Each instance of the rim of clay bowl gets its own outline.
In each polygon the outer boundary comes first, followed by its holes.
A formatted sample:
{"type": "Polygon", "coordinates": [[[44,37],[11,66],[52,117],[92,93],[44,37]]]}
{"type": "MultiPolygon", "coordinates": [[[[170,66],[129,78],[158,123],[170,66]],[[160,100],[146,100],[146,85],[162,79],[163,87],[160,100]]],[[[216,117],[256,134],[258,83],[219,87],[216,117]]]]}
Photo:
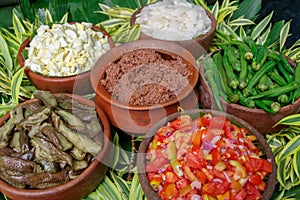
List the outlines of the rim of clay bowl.
{"type": "Polygon", "coordinates": [[[272,151],[264,138],[253,126],[242,119],[230,114],[223,112],[215,110],[207,109],[190,109],[192,110],[187,110],[180,112],[175,113],[168,116],[161,120],[152,127],[148,132],[139,147],[137,161],[137,169],[140,182],[143,190],[147,198],[154,200],[158,200],[160,199],[157,194],[152,187],[149,182],[145,170],[146,162],[145,153],[149,145],[152,140],[158,129],[166,124],[166,123],[175,119],[179,116],[186,114],[193,118],[201,116],[206,113],[210,113],[214,116],[224,116],[233,123],[241,127],[247,128],[251,134],[255,135],[262,148],[262,150],[267,158],[271,160],[273,170],[271,174],[269,175],[267,183],[267,189],[261,194],[263,195],[262,199],[269,199],[272,195],[275,189],[277,178],[277,168],[274,155],[272,151]]]}
{"type": "Polygon", "coordinates": [[[192,54],[187,50],[179,45],[171,42],[165,41],[161,41],[153,39],[144,39],[142,40],[138,40],[120,45],[113,48],[108,51],[102,56],[97,61],[92,69],[91,76],[91,80],[92,86],[97,95],[107,102],[115,106],[125,109],[141,111],[144,110],[149,110],[149,108],[152,110],[157,109],[162,107],[166,107],[175,103],[179,102],[186,97],[193,91],[196,86],[198,82],[199,77],[199,73],[196,61],[192,54]],[[177,55],[181,57],[185,62],[185,63],[189,63],[192,68],[192,76],[189,81],[189,85],[180,92],[177,97],[170,100],[162,103],[149,106],[130,105],[119,101],[113,98],[112,97],[103,86],[101,83],[99,83],[105,73],[106,68],[112,63],[116,62],[123,54],[134,51],[141,49],[152,49],[160,53],[170,55],[177,55]]]}
{"type": "MultiPolygon", "coordinates": [[[[86,176],[92,173],[99,165],[103,164],[105,166],[104,175],[107,169],[107,165],[110,161],[110,158],[108,158],[107,154],[110,150],[111,146],[111,141],[112,137],[110,127],[110,123],[103,110],[92,101],[79,95],[73,94],[65,94],[70,97],[71,97],[75,100],[85,105],[95,107],[99,120],[103,127],[104,135],[104,142],[103,147],[100,151],[94,158],[93,162],[91,162],[89,166],[78,176],[74,179],[70,180],[63,184],[53,187],[45,189],[29,189],[17,188],[7,183],[0,179],[0,190],[6,195],[11,196],[10,193],[15,197],[26,197],[26,199],[31,198],[37,199],[40,197],[46,197],[51,194],[52,195],[54,190],[58,192],[65,191],[73,187],[84,180],[86,176]],[[104,161],[105,163],[100,162],[104,161]]],[[[5,121],[9,119],[11,113],[7,112],[4,116],[0,118],[1,127],[5,121]]],[[[38,100],[36,99],[30,99],[18,105],[19,106],[38,100]]]]}

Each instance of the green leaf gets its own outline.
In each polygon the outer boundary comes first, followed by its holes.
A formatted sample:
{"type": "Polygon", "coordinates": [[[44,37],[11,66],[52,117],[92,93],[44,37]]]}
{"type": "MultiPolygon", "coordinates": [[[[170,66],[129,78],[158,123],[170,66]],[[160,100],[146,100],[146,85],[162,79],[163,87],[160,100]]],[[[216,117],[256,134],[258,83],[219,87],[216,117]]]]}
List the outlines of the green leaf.
{"type": "Polygon", "coordinates": [[[22,35],[25,31],[25,29],[22,23],[18,17],[14,14],[13,15],[12,21],[13,25],[14,33],[16,35],[16,39],[17,37],[19,41],[22,41],[22,35]]]}
{"type": "Polygon", "coordinates": [[[300,114],[295,114],[291,115],[290,115],[286,117],[285,117],[276,123],[273,127],[274,127],[280,124],[287,125],[289,125],[300,126],[300,114]]]}
{"type": "Polygon", "coordinates": [[[116,187],[117,187],[119,192],[122,196],[122,199],[129,199],[129,195],[130,189],[126,181],[120,177],[116,175],[113,171],[110,171],[110,175],[112,178],[114,182],[116,187]]]}
{"type": "Polygon", "coordinates": [[[239,9],[234,12],[232,18],[232,19],[236,19],[242,16],[244,16],[244,18],[251,19],[253,20],[256,15],[258,14],[261,9],[262,0],[245,0],[240,3],[238,7],[239,9]]]}
{"type": "Polygon", "coordinates": [[[5,61],[5,66],[3,67],[7,68],[9,75],[9,77],[11,77],[13,72],[13,64],[12,59],[10,55],[9,49],[7,44],[0,31],[0,52],[1,52],[3,57],[5,61]]]}
{"type": "Polygon", "coordinates": [[[53,19],[51,14],[49,10],[47,9],[46,8],[45,15],[45,22],[48,26],[49,25],[52,23],[53,23],[53,19]]]}
{"type": "Polygon", "coordinates": [[[269,24],[270,21],[273,15],[273,10],[272,12],[257,24],[253,30],[251,34],[251,38],[254,40],[256,40],[256,37],[257,39],[260,35],[269,24]]]}
{"type": "Polygon", "coordinates": [[[279,40],[280,32],[280,31],[282,28],[285,22],[286,21],[282,20],[277,22],[272,26],[272,28],[269,35],[268,36],[267,40],[266,45],[269,46],[275,42],[279,40]]]}
{"type": "Polygon", "coordinates": [[[300,135],[297,135],[297,136],[293,138],[293,139],[289,141],[279,154],[278,157],[279,160],[282,160],[288,157],[296,152],[300,150],[300,135]]]}
{"type": "Polygon", "coordinates": [[[300,178],[300,165],[299,167],[300,163],[300,151],[297,151],[293,156],[293,167],[298,178],[300,178]]]}
{"type": "Polygon", "coordinates": [[[130,200],[132,199],[137,200],[143,200],[144,192],[142,191],[140,183],[138,177],[138,173],[135,173],[133,177],[133,179],[131,185],[129,197],[130,200]]]}
{"type": "Polygon", "coordinates": [[[258,36],[257,42],[258,40],[258,44],[264,45],[266,43],[269,33],[270,35],[271,28],[271,24],[270,24],[267,30],[259,37],[258,36]]]}
{"type": "Polygon", "coordinates": [[[104,195],[106,200],[107,199],[122,200],[122,198],[117,188],[113,182],[112,182],[108,176],[105,176],[104,178],[96,190],[98,193],[98,194],[100,193],[104,195]]]}
{"type": "Polygon", "coordinates": [[[286,181],[287,179],[287,174],[289,174],[289,171],[286,169],[290,168],[288,167],[290,164],[291,159],[290,157],[286,157],[288,158],[277,161],[277,180],[280,184],[282,186],[285,188],[287,187],[286,181]]]}
{"type": "Polygon", "coordinates": [[[234,20],[233,20],[229,22],[229,25],[232,26],[241,26],[252,25],[256,24],[254,22],[248,19],[243,18],[239,18],[234,20]]]}
{"type": "Polygon", "coordinates": [[[290,21],[286,23],[285,23],[280,32],[280,40],[279,45],[280,43],[280,49],[279,51],[281,52],[285,44],[286,40],[289,35],[290,25],[291,21],[290,21]]]}
{"type": "Polygon", "coordinates": [[[110,19],[100,22],[101,27],[102,26],[106,28],[104,29],[107,29],[112,28],[116,26],[120,26],[127,22],[126,20],[122,19],[112,18],[114,19],[110,19]]]}
{"type": "Polygon", "coordinates": [[[216,20],[218,18],[219,6],[219,1],[216,1],[216,2],[212,8],[211,12],[215,18],[216,20]]]}
{"type": "Polygon", "coordinates": [[[24,68],[20,68],[14,75],[11,81],[11,88],[10,88],[11,90],[12,102],[16,104],[20,103],[19,102],[19,95],[21,84],[23,79],[24,71],[25,68],[23,67],[24,68]]]}
{"type": "Polygon", "coordinates": [[[232,39],[239,39],[238,35],[237,35],[233,29],[229,26],[225,24],[222,24],[222,29],[224,32],[224,33],[228,34],[231,38],[232,39]]]}

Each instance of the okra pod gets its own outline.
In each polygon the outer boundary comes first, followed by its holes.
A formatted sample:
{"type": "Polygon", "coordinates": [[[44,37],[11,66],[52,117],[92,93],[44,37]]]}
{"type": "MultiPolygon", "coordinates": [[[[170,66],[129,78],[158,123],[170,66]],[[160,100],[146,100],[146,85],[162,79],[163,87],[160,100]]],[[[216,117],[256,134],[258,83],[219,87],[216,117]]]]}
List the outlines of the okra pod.
{"type": "Polygon", "coordinates": [[[281,52],[279,55],[280,61],[285,69],[289,72],[289,73],[294,74],[294,68],[290,65],[288,61],[282,54],[281,52]]]}
{"type": "Polygon", "coordinates": [[[275,82],[279,85],[282,86],[287,85],[287,83],[284,78],[280,75],[277,69],[274,69],[268,73],[269,77],[275,82]]]}
{"type": "Polygon", "coordinates": [[[256,98],[255,103],[258,108],[260,108],[269,113],[274,114],[278,112],[280,110],[281,106],[278,102],[275,102],[271,100],[261,100],[257,99],[256,98]]]}
{"type": "Polygon", "coordinates": [[[260,45],[259,47],[258,45],[257,51],[257,55],[254,59],[252,63],[252,66],[253,70],[257,71],[262,67],[266,60],[267,59],[268,51],[267,47],[266,47],[262,45],[260,45]]]}
{"type": "Polygon", "coordinates": [[[239,83],[239,82],[236,77],[233,71],[233,69],[231,65],[228,60],[228,52],[226,47],[224,46],[221,47],[224,49],[224,68],[226,68],[226,70],[225,71],[228,78],[228,83],[231,88],[236,89],[238,87],[239,83]]]}
{"type": "Polygon", "coordinates": [[[263,75],[267,73],[269,71],[273,69],[276,64],[274,61],[270,61],[268,62],[257,72],[256,72],[250,81],[245,89],[243,89],[243,94],[246,96],[248,96],[252,94],[252,88],[256,85],[263,75]]]}
{"type": "Polygon", "coordinates": [[[241,65],[239,59],[237,57],[236,53],[234,51],[236,50],[231,46],[227,46],[229,47],[225,47],[227,48],[223,50],[226,51],[227,51],[227,56],[228,60],[231,65],[233,70],[239,72],[241,70],[241,66],[239,65],[241,65]]]}
{"type": "Polygon", "coordinates": [[[286,82],[289,83],[291,82],[291,78],[288,71],[284,68],[281,62],[278,62],[277,65],[278,69],[281,73],[286,82]]]}
{"type": "Polygon", "coordinates": [[[269,98],[276,97],[282,94],[287,93],[291,91],[295,90],[300,87],[300,83],[299,85],[297,82],[293,82],[291,83],[281,87],[270,90],[263,92],[259,93],[259,94],[248,97],[249,98],[254,100],[255,99],[259,99],[265,97],[269,98]]]}
{"type": "Polygon", "coordinates": [[[240,49],[240,56],[241,70],[239,76],[239,89],[243,89],[247,86],[247,82],[246,81],[248,69],[248,65],[247,61],[244,56],[246,52],[245,51],[244,49],[240,49]]]}

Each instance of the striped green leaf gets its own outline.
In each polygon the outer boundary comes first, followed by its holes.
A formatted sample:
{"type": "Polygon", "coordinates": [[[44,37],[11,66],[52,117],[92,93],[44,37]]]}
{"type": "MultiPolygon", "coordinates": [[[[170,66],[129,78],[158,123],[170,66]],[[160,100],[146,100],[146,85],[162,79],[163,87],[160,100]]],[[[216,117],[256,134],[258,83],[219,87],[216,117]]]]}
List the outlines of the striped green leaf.
{"type": "Polygon", "coordinates": [[[252,20],[246,19],[242,17],[239,18],[231,21],[229,23],[230,26],[240,26],[253,25],[255,24],[252,20]]]}
{"type": "Polygon", "coordinates": [[[22,23],[15,13],[13,13],[12,21],[13,25],[14,33],[20,42],[22,41],[22,35],[25,31],[25,29],[22,23]]]}
{"type": "Polygon", "coordinates": [[[138,177],[138,173],[135,173],[133,177],[130,190],[129,199],[132,200],[130,199],[139,200],[143,200],[144,192],[142,191],[140,183],[138,177]]]}
{"type": "Polygon", "coordinates": [[[11,90],[12,102],[16,104],[20,103],[19,102],[19,97],[20,89],[24,74],[24,69],[26,68],[22,67],[24,68],[21,68],[14,74],[12,79],[11,82],[11,88],[10,88],[11,90]]]}
{"type": "Polygon", "coordinates": [[[122,197],[114,183],[112,182],[108,176],[105,176],[100,184],[96,190],[98,194],[102,194],[106,197],[103,199],[111,199],[118,200],[122,200],[122,197]]]}
{"type": "Polygon", "coordinates": [[[211,12],[215,18],[216,20],[218,17],[219,7],[219,3],[217,0],[216,2],[212,8],[211,12]]]}
{"type": "Polygon", "coordinates": [[[110,175],[118,190],[122,197],[122,199],[129,199],[129,195],[130,189],[126,181],[119,176],[118,176],[112,171],[110,171],[110,175]]]}
{"type": "Polygon", "coordinates": [[[282,20],[277,22],[272,26],[272,28],[269,35],[268,36],[267,42],[267,46],[271,46],[272,44],[280,42],[279,41],[280,31],[282,28],[285,22],[286,21],[282,20]]]}
{"type": "Polygon", "coordinates": [[[293,156],[293,167],[298,178],[300,178],[300,151],[297,151],[293,156]]]}
{"type": "Polygon", "coordinates": [[[222,25],[222,26],[224,33],[227,33],[231,38],[235,39],[239,39],[239,37],[231,27],[225,24],[222,25]]]}
{"type": "Polygon", "coordinates": [[[258,43],[262,45],[264,45],[265,44],[270,33],[271,29],[272,26],[270,24],[269,26],[265,32],[263,33],[262,34],[257,40],[260,41],[258,43]]]}
{"type": "Polygon", "coordinates": [[[60,20],[59,22],[62,23],[67,23],[68,21],[68,13],[66,13],[60,20]]]}
{"type": "Polygon", "coordinates": [[[278,159],[281,160],[286,158],[298,151],[300,150],[300,135],[298,135],[295,137],[287,143],[278,156],[278,159]]]}
{"type": "Polygon", "coordinates": [[[300,126],[300,114],[292,114],[294,115],[290,115],[286,117],[285,117],[279,121],[274,125],[274,127],[280,124],[287,125],[300,126]]]}
{"type": "Polygon", "coordinates": [[[114,28],[115,26],[119,26],[123,25],[123,24],[128,22],[127,20],[114,18],[112,19],[110,19],[100,22],[100,25],[104,27],[106,29],[114,28]]]}
{"type": "Polygon", "coordinates": [[[290,157],[286,157],[288,158],[277,161],[277,180],[280,184],[281,186],[285,188],[287,187],[286,182],[288,174],[287,172],[290,172],[287,169],[290,164],[291,159],[290,157]]]}
{"type": "Polygon", "coordinates": [[[272,12],[256,25],[251,34],[251,38],[254,40],[256,40],[261,34],[267,26],[268,26],[273,15],[273,10],[272,12]]]}
{"type": "Polygon", "coordinates": [[[286,42],[287,38],[289,35],[290,25],[291,21],[290,21],[286,23],[285,23],[280,32],[280,40],[279,45],[280,43],[280,50],[281,52],[286,42]]]}
{"type": "Polygon", "coordinates": [[[48,26],[49,25],[52,23],[53,23],[53,19],[51,14],[49,10],[47,9],[46,8],[45,15],[45,22],[48,26]]]}
{"type": "Polygon", "coordinates": [[[5,61],[5,66],[3,67],[7,68],[8,72],[10,77],[12,77],[13,68],[13,64],[12,59],[10,55],[9,49],[7,44],[0,31],[0,51],[5,61]]]}

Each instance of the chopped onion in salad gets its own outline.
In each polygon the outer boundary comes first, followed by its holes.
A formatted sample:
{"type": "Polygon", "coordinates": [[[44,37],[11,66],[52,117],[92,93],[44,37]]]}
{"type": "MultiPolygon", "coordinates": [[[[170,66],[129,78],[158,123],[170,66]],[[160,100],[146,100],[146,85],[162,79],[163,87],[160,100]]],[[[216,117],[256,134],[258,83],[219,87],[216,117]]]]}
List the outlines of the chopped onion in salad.
{"type": "Polygon", "coordinates": [[[37,29],[37,33],[26,49],[28,50],[28,57],[25,61],[25,67],[29,68],[33,71],[41,74],[45,76],[58,77],[76,75],[90,70],[98,58],[103,54],[110,49],[107,36],[105,36],[102,32],[94,31],[92,28],[92,24],[83,22],[84,23],[77,23],[71,24],[67,23],[63,24],[53,24],[51,27],[47,25],[42,25],[37,29]]]}
{"type": "Polygon", "coordinates": [[[190,3],[185,0],[164,0],[156,3],[145,6],[142,10],[136,17],[136,24],[140,24],[140,30],[145,34],[154,38],[158,39],[178,41],[183,40],[189,40],[197,36],[205,34],[211,29],[211,21],[205,11],[203,7],[190,3]]]}

